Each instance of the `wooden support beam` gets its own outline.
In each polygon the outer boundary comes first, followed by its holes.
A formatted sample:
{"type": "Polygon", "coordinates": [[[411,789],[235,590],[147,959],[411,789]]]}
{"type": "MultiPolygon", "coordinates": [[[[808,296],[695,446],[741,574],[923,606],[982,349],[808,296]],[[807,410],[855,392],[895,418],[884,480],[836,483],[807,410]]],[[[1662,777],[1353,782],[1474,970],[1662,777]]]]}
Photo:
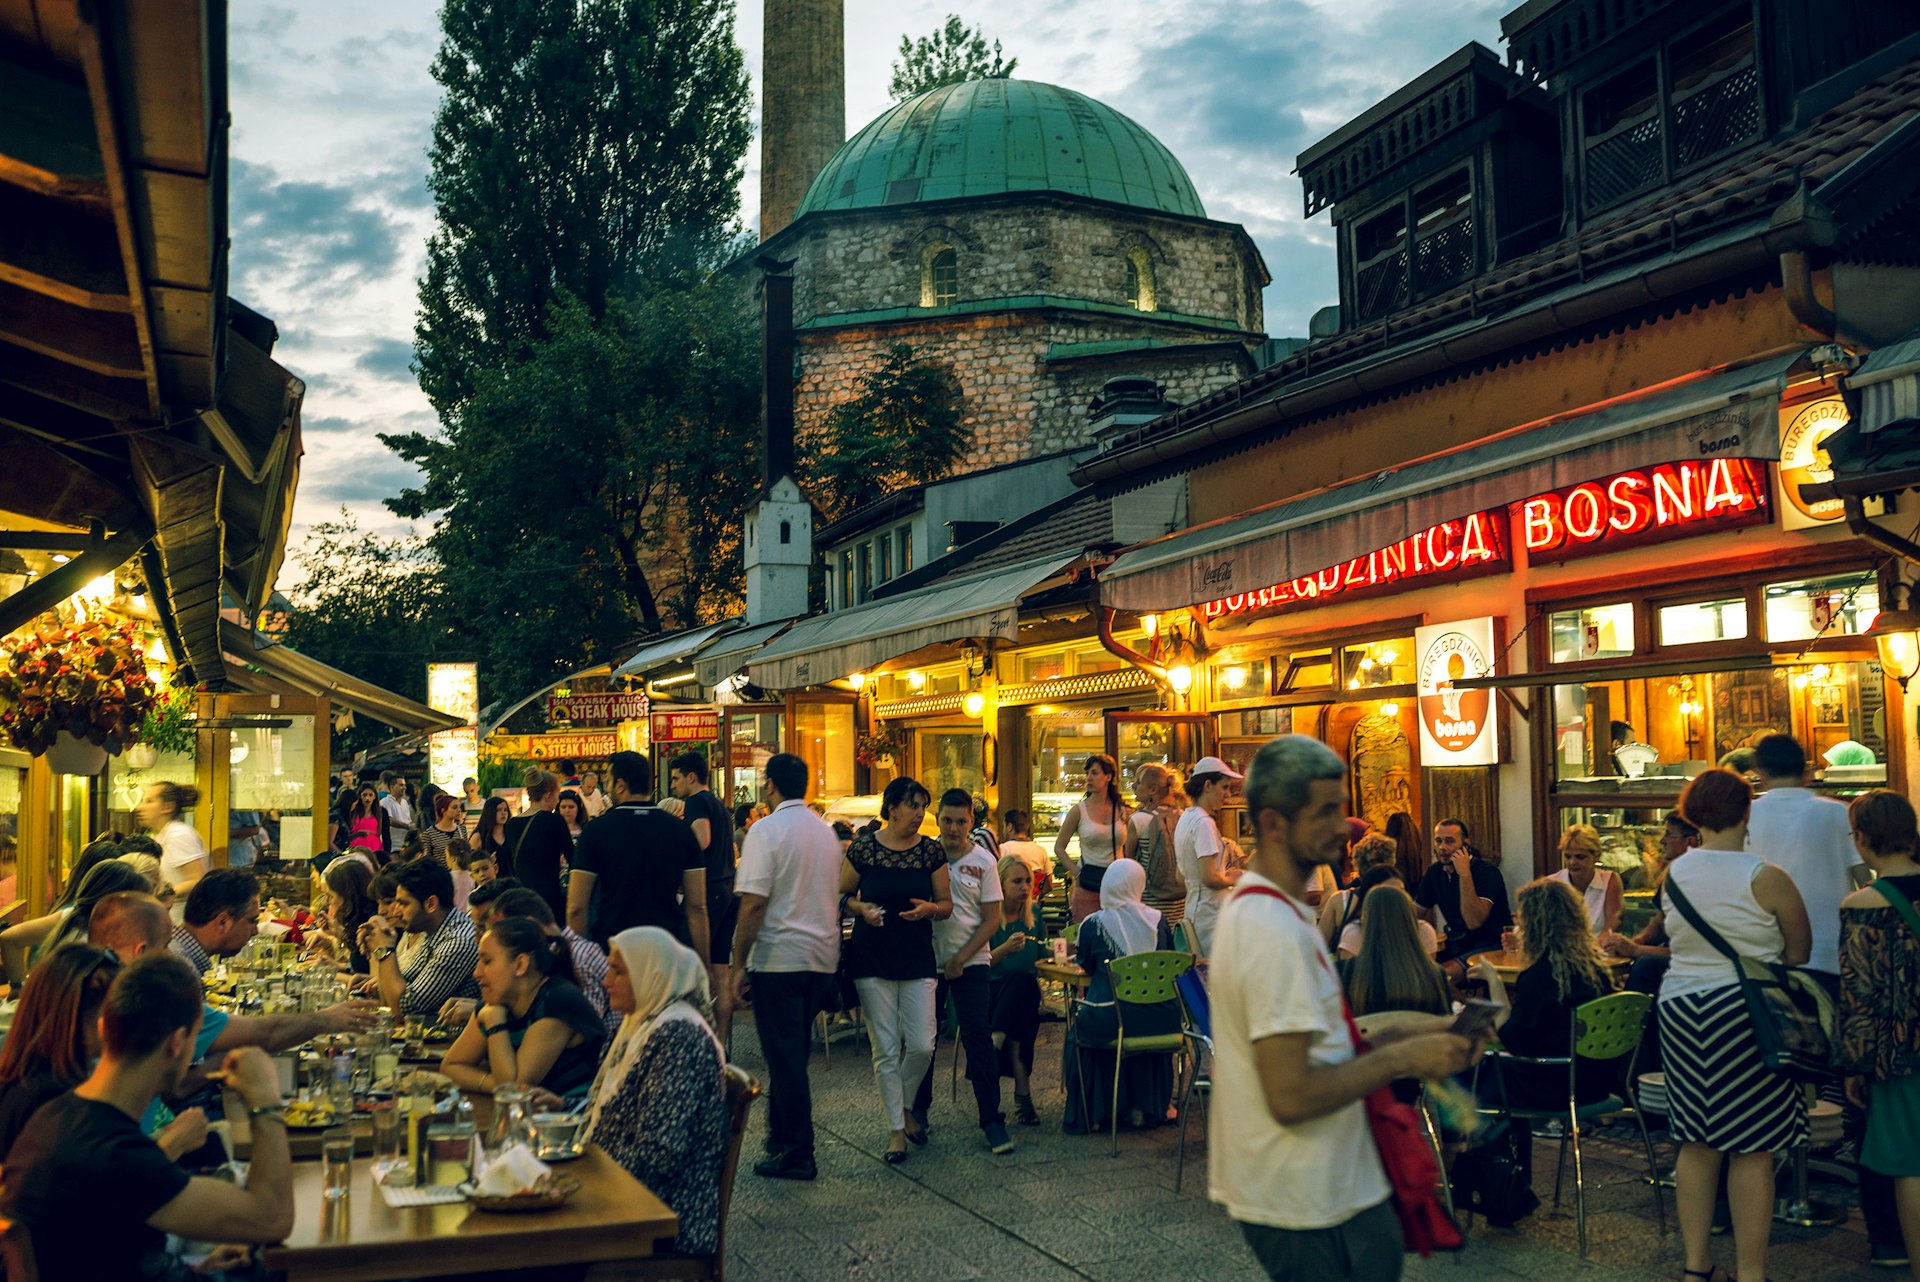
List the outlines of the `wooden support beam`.
{"type": "Polygon", "coordinates": [[[126,313],[132,306],[111,212],[0,184],[0,280],[79,306],[126,313]]]}
{"type": "Polygon", "coordinates": [[[105,376],[63,362],[42,354],[0,344],[0,381],[112,422],[147,418],[143,381],[105,376]]]}
{"type": "Polygon", "coordinates": [[[70,561],[0,601],[0,634],[10,633],[75,594],[95,578],[111,573],[137,553],[150,536],[142,529],[125,529],[88,548],[70,561]]]}
{"type": "Polygon", "coordinates": [[[140,379],[144,376],[133,325],[126,315],[85,308],[0,280],[0,340],[112,378],[140,379]]]}
{"type": "Polygon", "coordinates": [[[109,205],[102,162],[92,124],[91,105],[83,84],[48,74],[10,59],[0,58],[0,82],[9,89],[0,99],[0,180],[39,194],[90,203],[106,211],[109,205]]]}

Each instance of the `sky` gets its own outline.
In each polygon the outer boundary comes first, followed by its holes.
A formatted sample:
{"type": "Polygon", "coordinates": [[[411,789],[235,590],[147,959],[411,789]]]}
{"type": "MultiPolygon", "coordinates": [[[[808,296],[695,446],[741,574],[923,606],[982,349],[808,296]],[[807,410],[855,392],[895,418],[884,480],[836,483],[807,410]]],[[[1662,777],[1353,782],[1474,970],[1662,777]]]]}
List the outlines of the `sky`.
{"type": "MultiPolygon", "coordinates": [[[[298,553],[310,525],[351,511],[363,530],[395,534],[410,528],[381,505],[414,477],[413,469],[387,451],[375,433],[435,429],[435,417],[409,369],[418,280],[433,219],[425,156],[439,93],[429,71],[439,38],[436,0],[298,0],[230,7],[231,183],[231,294],[278,323],[277,359],[306,382],[303,462],[284,589],[298,580],[298,553]]],[[[1078,89],[1131,116],[1168,145],[1188,170],[1211,218],[1245,224],[1275,279],[1266,296],[1267,328],[1274,335],[1303,335],[1312,312],[1337,300],[1333,241],[1326,214],[1306,222],[1293,160],[1301,151],[1472,39],[1498,50],[1498,19],[1516,0],[1056,0],[847,0],[847,122],[850,135],[891,105],[885,89],[902,34],[930,34],[951,11],[997,38],[1019,62],[1015,75],[1078,89]]],[[[761,0],[738,0],[737,31],[758,98],[761,0]]],[[[757,224],[758,146],[748,153],[741,188],[742,222],[757,224]]]]}

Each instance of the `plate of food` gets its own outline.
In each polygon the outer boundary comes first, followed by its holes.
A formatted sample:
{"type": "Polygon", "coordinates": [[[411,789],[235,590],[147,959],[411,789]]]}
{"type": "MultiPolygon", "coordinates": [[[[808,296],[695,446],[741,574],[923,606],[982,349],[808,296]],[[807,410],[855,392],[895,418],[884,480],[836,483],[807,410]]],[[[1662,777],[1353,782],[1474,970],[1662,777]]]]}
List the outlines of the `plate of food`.
{"type": "Polygon", "coordinates": [[[323,1099],[302,1100],[297,1098],[286,1105],[286,1124],[290,1130],[306,1130],[325,1129],[336,1125],[338,1116],[331,1101],[323,1099]]]}

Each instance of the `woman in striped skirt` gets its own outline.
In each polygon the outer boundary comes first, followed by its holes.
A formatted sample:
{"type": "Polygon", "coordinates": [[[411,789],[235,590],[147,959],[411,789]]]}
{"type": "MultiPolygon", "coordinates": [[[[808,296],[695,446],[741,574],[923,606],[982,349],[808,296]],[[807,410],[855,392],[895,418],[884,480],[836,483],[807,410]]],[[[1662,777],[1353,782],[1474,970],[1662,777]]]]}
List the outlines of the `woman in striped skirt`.
{"type": "Polygon", "coordinates": [[[1672,900],[1675,884],[1696,913],[1740,956],[1801,966],[1810,954],[1811,930],[1803,901],[1785,871],[1744,850],[1752,797],[1750,784],[1730,770],[1714,768],[1692,779],[1680,798],[1680,814],[1700,830],[1701,845],[1672,866],[1660,897],[1673,960],[1660,992],[1658,1008],[1670,1098],[1672,1135],[1681,1145],[1676,1177],[1678,1210],[1686,1251],[1686,1276],[1708,1282],[1713,1276],[1710,1230],[1722,1158],[1729,1157],[1728,1188],[1739,1277],[1764,1280],[1774,1194],[1773,1153],[1807,1141],[1808,1127],[1801,1088],[1765,1067],[1737,980],[1734,963],[1700,934],[1672,900]]]}

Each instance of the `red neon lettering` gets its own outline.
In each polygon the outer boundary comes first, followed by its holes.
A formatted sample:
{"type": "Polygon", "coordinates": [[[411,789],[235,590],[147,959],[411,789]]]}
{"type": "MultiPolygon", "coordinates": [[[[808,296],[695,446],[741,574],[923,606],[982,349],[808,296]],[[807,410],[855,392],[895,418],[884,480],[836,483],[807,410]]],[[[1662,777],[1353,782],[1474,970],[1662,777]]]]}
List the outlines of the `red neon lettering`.
{"type": "Polygon", "coordinates": [[[1655,470],[1653,476],[1655,522],[1663,527],[1697,519],[1695,482],[1697,473],[1693,464],[1683,463],[1674,468],[1664,466],[1655,470]]]}
{"type": "Polygon", "coordinates": [[[1644,529],[1651,523],[1654,515],[1653,503],[1644,494],[1650,483],[1641,472],[1628,472],[1614,478],[1608,485],[1608,495],[1611,507],[1608,524],[1616,532],[1629,533],[1644,529]]]}
{"type": "Polygon", "coordinates": [[[1710,464],[1704,505],[1706,513],[1710,514],[1723,507],[1739,510],[1752,502],[1752,496],[1736,481],[1735,473],[1730,460],[1716,457],[1710,464]]]}
{"type": "Polygon", "coordinates": [[[1598,486],[1589,484],[1576,487],[1565,498],[1563,508],[1563,517],[1568,534],[1580,543],[1590,542],[1600,537],[1607,527],[1601,491],[1598,486]]]}
{"type": "Polygon", "coordinates": [[[1383,549],[1380,553],[1383,580],[1388,581],[1404,576],[1407,572],[1407,540],[1403,540],[1383,549]]]}
{"type": "Polygon", "coordinates": [[[1564,529],[1557,513],[1557,506],[1552,496],[1527,499],[1522,506],[1522,514],[1525,546],[1532,552],[1549,550],[1558,546],[1563,541],[1564,529]]]}
{"type": "Polygon", "coordinates": [[[1458,555],[1453,542],[1453,531],[1457,529],[1459,522],[1449,521],[1425,531],[1427,558],[1435,570],[1445,570],[1458,562],[1458,555]],[[1435,548],[1436,537],[1440,540],[1439,547],[1445,554],[1445,560],[1435,548]]]}
{"type": "Polygon", "coordinates": [[[1341,587],[1341,567],[1337,565],[1321,571],[1315,576],[1316,585],[1321,592],[1331,594],[1339,591],[1341,587]]]}
{"type": "Polygon", "coordinates": [[[1466,564],[1494,560],[1496,555],[1490,544],[1489,534],[1483,514],[1475,513],[1467,518],[1464,525],[1461,543],[1461,563],[1466,564]]]}

